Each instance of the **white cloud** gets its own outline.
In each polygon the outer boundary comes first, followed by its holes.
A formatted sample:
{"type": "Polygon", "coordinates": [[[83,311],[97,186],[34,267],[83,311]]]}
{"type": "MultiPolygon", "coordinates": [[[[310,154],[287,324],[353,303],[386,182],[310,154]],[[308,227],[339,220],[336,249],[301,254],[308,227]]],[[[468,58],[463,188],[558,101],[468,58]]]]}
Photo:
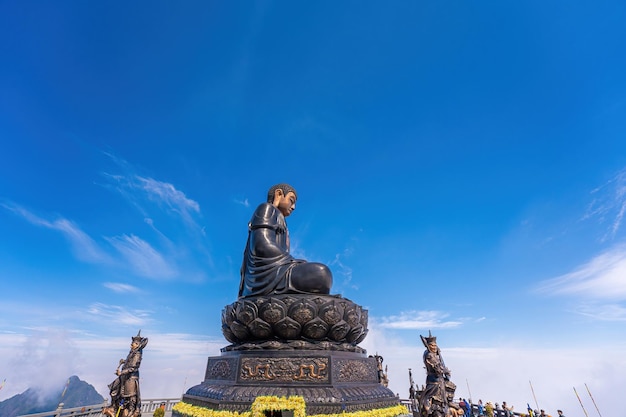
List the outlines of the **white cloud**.
{"type": "Polygon", "coordinates": [[[136,293],[140,291],[137,287],[127,284],[120,283],[104,282],[103,286],[117,293],[136,293]]]}
{"type": "Polygon", "coordinates": [[[148,324],[151,320],[150,316],[152,312],[145,310],[130,310],[122,306],[108,305],[101,303],[95,303],[90,305],[87,312],[93,319],[108,325],[121,325],[141,328],[148,324]]]}
{"type": "Polygon", "coordinates": [[[184,193],[176,189],[172,184],[156,180],[152,178],[146,178],[139,176],[135,176],[137,187],[143,189],[152,199],[166,204],[171,208],[181,213],[186,213],[189,211],[200,212],[200,207],[197,202],[186,197],[184,193]]]}
{"type": "Polygon", "coordinates": [[[139,275],[148,278],[172,278],[178,275],[177,270],[156,250],[147,242],[134,235],[123,235],[106,239],[126,260],[133,271],[139,275]]]}
{"type": "MultiPolygon", "coordinates": [[[[472,398],[475,403],[479,400],[511,404],[519,412],[525,410],[527,402],[536,408],[530,385],[531,380],[540,408],[555,416],[557,409],[562,409],[566,415],[579,415],[580,406],[571,387],[576,387],[579,394],[586,393],[584,383],[589,386],[600,409],[604,411],[613,406],[615,398],[620,398],[622,388],[626,382],[626,362],[623,358],[623,352],[626,346],[599,344],[592,348],[571,346],[563,346],[553,349],[545,349],[533,343],[526,345],[503,345],[487,339],[481,347],[450,346],[439,336],[438,342],[447,365],[452,371],[452,380],[457,386],[456,397],[472,398]]],[[[390,382],[389,388],[403,399],[408,397],[409,384],[408,369],[412,368],[413,378],[417,386],[423,386],[426,377],[422,357],[424,348],[416,334],[414,343],[408,344],[393,331],[374,324],[369,326],[369,334],[361,345],[371,354],[378,353],[383,356],[390,382]]],[[[590,399],[588,395],[582,400],[587,410],[594,409],[590,399]]]]}
{"type": "Polygon", "coordinates": [[[458,320],[446,320],[448,314],[443,313],[436,311],[413,311],[402,312],[398,315],[394,316],[383,317],[378,319],[377,325],[383,328],[396,329],[424,329],[424,330],[440,328],[450,328],[459,326],[463,323],[458,320]]]}
{"type": "MultiPolygon", "coordinates": [[[[28,336],[23,336],[23,344],[16,349],[7,367],[2,370],[8,370],[12,377],[6,377],[11,386],[17,382],[19,386],[33,388],[43,399],[52,394],[58,394],[69,376],[74,375],[78,368],[79,357],[78,350],[74,344],[68,332],[61,330],[47,330],[43,331],[34,331],[28,336]]],[[[5,337],[0,337],[4,342],[5,337]]]]}
{"type": "Polygon", "coordinates": [[[110,158],[126,173],[122,174],[116,174],[103,173],[101,174],[111,182],[103,186],[115,189],[135,207],[141,212],[143,216],[150,219],[150,225],[154,227],[151,217],[149,216],[144,204],[146,199],[162,207],[166,207],[168,213],[174,213],[182,218],[184,222],[188,227],[204,236],[203,229],[195,220],[194,216],[200,215],[200,206],[198,202],[187,197],[184,192],[177,189],[173,184],[137,174],[137,169],[126,161],[109,153],[103,152],[110,158]]]}
{"type": "Polygon", "coordinates": [[[352,268],[347,265],[343,260],[344,258],[348,257],[352,254],[353,250],[352,248],[347,248],[341,253],[337,253],[334,260],[328,264],[332,266],[334,271],[335,275],[339,275],[343,276],[343,281],[337,286],[340,288],[345,288],[349,286],[354,289],[359,289],[355,286],[350,284],[352,280],[353,276],[353,272],[352,268]]]}
{"type": "MultiPolygon", "coordinates": [[[[168,258],[157,250],[151,244],[135,235],[124,235],[104,238],[123,258],[124,262],[104,250],[107,246],[102,247],[72,221],[62,217],[55,220],[49,220],[39,216],[19,205],[5,202],[0,204],[4,208],[27,221],[33,225],[56,231],[62,234],[70,244],[71,251],[77,259],[84,262],[116,268],[129,268],[136,274],[143,277],[157,279],[167,279],[174,278],[180,275],[175,263],[172,259],[177,256],[174,245],[153,226],[153,221],[148,218],[144,221],[158,232],[162,240],[173,253],[168,258]]],[[[110,286],[112,290],[117,291],[120,287],[116,289],[110,286]]]]}
{"type": "Polygon", "coordinates": [[[560,295],[574,295],[589,300],[612,300],[617,301],[626,300],[626,256],[626,245],[619,244],[600,254],[571,272],[543,282],[538,285],[537,291],[560,295]]]}
{"type": "Polygon", "coordinates": [[[621,170],[605,184],[591,191],[591,193],[594,197],[582,219],[585,220],[594,218],[601,223],[609,223],[609,228],[602,240],[615,237],[621,227],[626,211],[626,168],[621,170]]]}
{"type": "MultiPolygon", "coordinates": [[[[0,334],[0,367],[7,382],[0,394],[0,401],[22,392],[32,386],[44,384],[52,389],[62,387],[69,376],[74,374],[83,380],[93,385],[99,393],[108,400],[109,396],[107,385],[115,378],[114,372],[121,358],[125,358],[129,351],[131,339],[137,332],[129,333],[127,337],[104,337],[100,334],[89,336],[81,335],[74,332],[54,330],[37,332],[32,335],[0,334]]],[[[142,398],[146,399],[163,398],[180,398],[184,390],[202,382],[205,372],[207,356],[219,356],[220,348],[228,344],[225,340],[216,340],[203,336],[187,334],[154,333],[149,329],[142,329],[142,335],[150,340],[144,351],[140,370],[142,398]]]]}
{"type": "Polygon", "coordinates": [[[34,214],[28,210],[16,204],[6,204],[2,203],[1,205],[8,210],[21,217],[30,223],[36,226],[42,227],[60,232],[69,242],[75,256],[81,261],[93,263],[111,263],[112,261],[106,253],[102,251],[96,242],[71,221],[62,217],[55,220],[47,220],[34,214]]]}
{"type": "MultiPolygon", "coordinates": [[[[532,345],[498,345],[486,340],[482,347],[451,346],[439,336],[438,341],[447,366],[452,370],[452,380],[457,386],[456,396],[474,399],[514,405],[516,411],[523,411],[528,403],[535,405],[529,382],[531,381],[540,407],[552,415],[556,415],[556,408],[562,409],[568,415],[580,415],[579,405],[572,388],[576,388],[587,410],[593,410],[594,406],[586,392],[586,385],[590,389],[600,410],[606,413],[620,395],[622,387],[626,384],[626,362],[623,358],[624,345],[597,344],[590,348],[563,346],[556,349],[547,349],[532,345]]],[[[44,378],[51,368],[50,382],[62,385],[67,377],[74,373],[94,386],[104,397],[108,398],[107,386],[115,377],[113,373],[120,358],[126,358],[134,331],[123,337],[86,336],[76,332],[51,331],[29,335],[0,333],[0,367],[8,381],[5,389],[0,392],[2,400],[25,390],[36,378],[44,378]]],[[[203,380],[207,356],[220,356],[220,348],[228,344],[225,340],[190,334],[158,333],[142,326],[142,335],[149,338],[140,369],[142,397],[146,399],[155,398],[180,398],[182,392],[203,380]]],[[[414,342],[408,344],[393,331],[374,324],[361,346],[370,354],[379,353],[388,369],[391,390],[407,399],[409,386],[408,369],[411,368],[415,382],[420,386],[425,382],[422,358],[424,348],[416,334],[414,342]]]]}
{"type": "Polygon", "coordinates": [[[626,309],[623,305],[617,304],[589,303],[578,306],[576,311],[580,314],[591,318],[595,320],[606,321],[626,321],[626,309]]]}
{"type": "Polygon", "coordinates": [[[234,202],[237,204],[243,205],[245,207],[250,207],[249,201],[247,198],[243,200],[234,199],[234,202]]]}

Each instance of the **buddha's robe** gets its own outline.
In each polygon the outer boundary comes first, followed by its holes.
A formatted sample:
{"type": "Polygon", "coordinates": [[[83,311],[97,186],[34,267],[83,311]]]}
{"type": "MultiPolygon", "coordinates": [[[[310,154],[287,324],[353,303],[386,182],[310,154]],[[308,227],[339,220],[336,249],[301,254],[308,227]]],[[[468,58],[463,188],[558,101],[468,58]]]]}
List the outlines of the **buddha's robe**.
{"type": "Polygon", "coordinates": [[[309,262],[292,257],[289,252],[290,248],[289,234],[284,216],[276,207],[268,203],[263,203],[255,211],[249,223],[249,233],[242,264],[239,297],[246,297],[272,294],[295,293],[310,293],[329,294],[332,281],[332,275],[328,267],[322,264],[309,262]]]}

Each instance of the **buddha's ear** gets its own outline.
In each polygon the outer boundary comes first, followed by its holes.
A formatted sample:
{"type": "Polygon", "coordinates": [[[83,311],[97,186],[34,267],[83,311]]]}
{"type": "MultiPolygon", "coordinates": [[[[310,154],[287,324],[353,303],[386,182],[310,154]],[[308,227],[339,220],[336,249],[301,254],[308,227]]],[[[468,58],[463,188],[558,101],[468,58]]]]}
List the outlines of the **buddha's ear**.
{"type": "Polygon", "coordinates": [[[274,198],[273,202],[276,203],[279,198],[284,196],[284,193],[282,189],[279,188],[275,190],[274,194],[274,198]]]}

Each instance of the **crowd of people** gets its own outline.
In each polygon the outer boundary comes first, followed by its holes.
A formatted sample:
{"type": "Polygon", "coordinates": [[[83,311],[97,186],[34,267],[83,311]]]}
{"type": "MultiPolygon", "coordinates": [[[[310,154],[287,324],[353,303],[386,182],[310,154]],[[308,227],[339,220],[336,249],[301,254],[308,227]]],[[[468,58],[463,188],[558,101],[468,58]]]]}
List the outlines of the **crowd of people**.
{"type": "MultiPolygon", "coordinates": [[[[459,398],[457,402],[455,395],[456,386],[450,379],[451,372],[446,366],[437,343],[437,339],[429,330],[429,335],[420,337],[426,349],[423,354],[424,367],[426,371],[426,383],[419,391],[415,386],[410,368],[409,370],[409,380],[410,384],[409,395],[414,416],[419,417],[543,417],[552,417],[543,410],[533,410],[528,403],[527,409],[520,412],[514,411],[514,407],[508,405],[504,400],[502,404],[489,402],[484,404],[480,398],[477,404],[473,404],[471,399],[459,398]]],[[[562,410],[557,410],[558,417],[565,417],[562,410]]]]}
{"type": "MultiPolygon", "coordinates": [[[[533,409],[529,406],[521,412],[514,411],[514,407],[508,405],[505,400],[500,404],[496,402],[495,404],[488,400],[484,405],[481,399],[479,399],[477,404],[472,403],[471,399],[467,400],[463,398],[459,398],[458,404],[464,412],[463,417],[515,417],[519,416],[524,417],[553,417],[542,410],[533,409]]],[[[562,410],[557,410],[557,417],[565,417],[565,416],[562,410]]]]}

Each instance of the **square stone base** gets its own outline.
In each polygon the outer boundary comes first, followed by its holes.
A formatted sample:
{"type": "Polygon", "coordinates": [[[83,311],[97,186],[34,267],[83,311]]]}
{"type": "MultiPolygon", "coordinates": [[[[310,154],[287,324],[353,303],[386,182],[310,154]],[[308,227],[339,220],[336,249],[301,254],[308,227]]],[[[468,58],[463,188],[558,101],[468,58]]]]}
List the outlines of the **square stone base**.
{"type": "Polygon", "coordinates": [[[376,359],[356,352],[317,350],[250,350],[244,351],[223,352],[221,356],[209,357],[204,382],[189,389],[182,398],[183,402],[212,409],[243,412],[249,410],[257,396],[303,396],[307,409],[307,414],[326,414],[386,408],[400,404],[399,398],[390,390],[379,383],[376,359]]]}

